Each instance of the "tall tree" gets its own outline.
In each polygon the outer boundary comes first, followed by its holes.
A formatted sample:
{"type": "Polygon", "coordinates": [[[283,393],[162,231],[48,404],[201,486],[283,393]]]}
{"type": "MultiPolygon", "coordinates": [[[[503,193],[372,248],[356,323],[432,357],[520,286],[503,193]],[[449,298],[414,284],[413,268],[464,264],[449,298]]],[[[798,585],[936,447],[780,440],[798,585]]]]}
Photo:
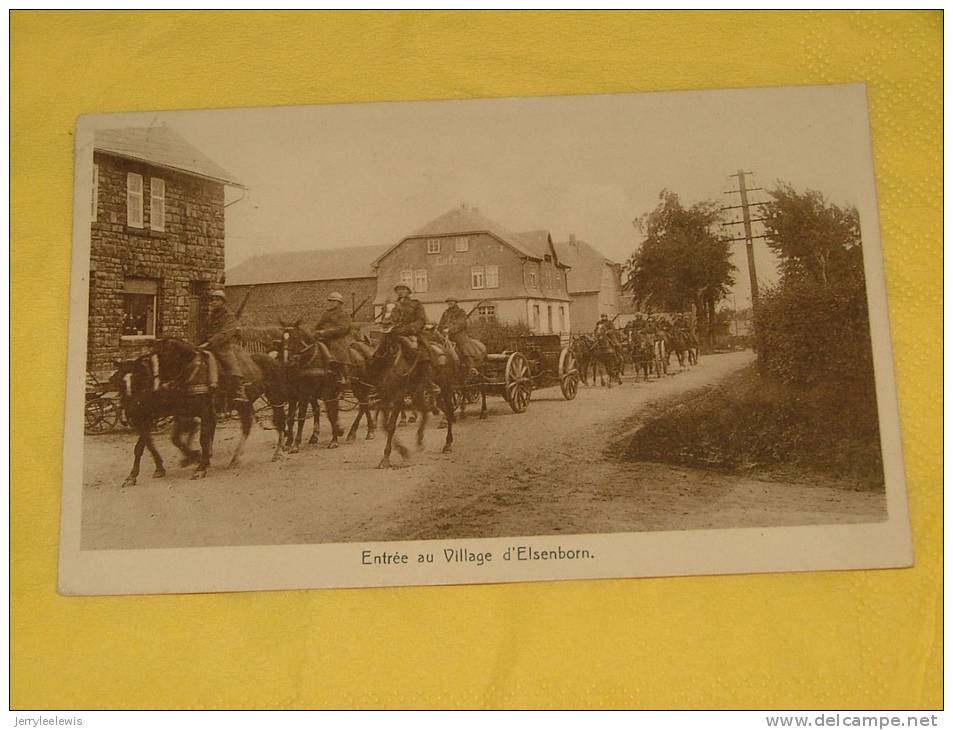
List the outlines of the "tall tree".
{"type": "Polygon", "coordinates": [[[782,277],[799,279],[807,278],[821,285],[826,285],[849,276],[863,275],[859,218],[857,210],[852,207],[844,208],[828,203],[820,192],[811,190],[799,194],[789,183],[779,183],[767,193],[773,199],[762,206],[767,245],[780,257],[782,277]]]}
{"type": "Polygon", "coordinates": [[[654,309],[666,311],[683,311],[691,304],[707,324],[706,331],[710,341],[715,329],[716,305],[726,294],[734,282],[733,273],[736,267],[730,262],[730,243],[718,231],[720,215],[715,203],[707,201],[684,207],[676,193],[663,189],[659,196],[660,202],[654,210],[642,216],[634,223],[645,239],[627,262],[627,287],[636,301],[654,309]]]}

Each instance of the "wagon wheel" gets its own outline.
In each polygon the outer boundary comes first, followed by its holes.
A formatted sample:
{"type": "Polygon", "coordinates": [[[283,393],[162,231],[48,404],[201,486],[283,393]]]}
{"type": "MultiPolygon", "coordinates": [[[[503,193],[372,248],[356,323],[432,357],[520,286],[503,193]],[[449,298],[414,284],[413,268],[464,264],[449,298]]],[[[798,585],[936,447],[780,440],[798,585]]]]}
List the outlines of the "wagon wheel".
{"type": "Polygon", "coordinates": [[[576,360],[570,348],[566,347],[561,350],[559,358],[558,370],[561,392],[566,400],[571,400],[575,398],[578,390],[579,376],[576,360]]]}
{"type": "Polygon", "coordinates": [[[85,432],[89,434],[102,434],[107,433],[115,429],[119,421],[119,409],[117,405],[112,399],[99,397],[87,402],[85,408],[85,432]]]}
{"type": "Polygon", "coordinates": [[[504,374],[504,398],[515,413],[521,413],[525,411],[531,398],[532,386],[531,374],[527,360],[520,352],[514,352],[507,358],[504,374]]]}

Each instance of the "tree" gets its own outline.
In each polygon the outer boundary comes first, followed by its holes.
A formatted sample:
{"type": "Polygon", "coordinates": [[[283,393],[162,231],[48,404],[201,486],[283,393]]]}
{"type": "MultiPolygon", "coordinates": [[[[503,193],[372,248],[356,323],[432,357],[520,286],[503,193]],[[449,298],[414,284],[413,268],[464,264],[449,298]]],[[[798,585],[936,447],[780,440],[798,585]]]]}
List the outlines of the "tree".
{"type": "Polygon", "coordinates": [[[725,237],[716,232],[721,217],[715,203],[706,200],[685,209],[676,193],[663,189],[659,196],[660,202],[653,211],[640,217],[635,224],[645,238],[627,262],[628,276],[626,286],[636,301],[655,309],[666,311],[683,311],[691,305],[707,325],[705,329],[710,343],[716,327],[716,306],[734,283],[733,272],[736,268],[730,261],[730,244],[725,237]]]}
{"type": "Polygon", "coordinates": [[[808,279],[825,286],[836,280],[863,275],[859,218],[856,208],[843,208],[827,203],[821,192],[810,190],[798,194],[789,183],[779,183],[767,193],[774,200],[762,206],[767,245],[780,257],[782,276],[787,278],[808,279]]]}

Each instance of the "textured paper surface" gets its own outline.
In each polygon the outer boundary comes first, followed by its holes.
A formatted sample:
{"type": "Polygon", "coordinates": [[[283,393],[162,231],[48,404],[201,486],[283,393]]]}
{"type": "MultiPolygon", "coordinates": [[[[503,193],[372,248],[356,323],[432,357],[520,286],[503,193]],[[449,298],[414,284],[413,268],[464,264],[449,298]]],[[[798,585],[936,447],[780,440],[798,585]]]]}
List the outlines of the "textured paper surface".
{"type": "Polygon", "coordinates": [[[12,499],[13,701],[14,707],[310,707],[323,706],[934,707],[939,704],[940,392],[940,13],[914,13],[348,14],[16,13],[13,19],[13,115],[14,439],[12,499]],[[850,81],[868,83],[885,264],[917,565],[910,570],[366,590],[114,598],[62,598],[55,594],[55,576],[72,188],[72,130],[76,114],[95,111],[652,90],[850,81]]]}

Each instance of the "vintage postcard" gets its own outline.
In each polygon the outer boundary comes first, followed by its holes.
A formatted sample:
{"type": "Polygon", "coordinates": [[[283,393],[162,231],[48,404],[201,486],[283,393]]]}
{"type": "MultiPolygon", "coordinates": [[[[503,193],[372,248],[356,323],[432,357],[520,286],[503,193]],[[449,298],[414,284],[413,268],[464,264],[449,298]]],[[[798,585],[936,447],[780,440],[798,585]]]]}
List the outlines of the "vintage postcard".
{"type": "Polygon", "coordinates": [[[77,121],[74,223],[59,582],[63,594],[111,594],[430,584],[899,567],[913,564],[865,91],[862,84],[639,94],[386,103],[91,115],[77,121]]]}

